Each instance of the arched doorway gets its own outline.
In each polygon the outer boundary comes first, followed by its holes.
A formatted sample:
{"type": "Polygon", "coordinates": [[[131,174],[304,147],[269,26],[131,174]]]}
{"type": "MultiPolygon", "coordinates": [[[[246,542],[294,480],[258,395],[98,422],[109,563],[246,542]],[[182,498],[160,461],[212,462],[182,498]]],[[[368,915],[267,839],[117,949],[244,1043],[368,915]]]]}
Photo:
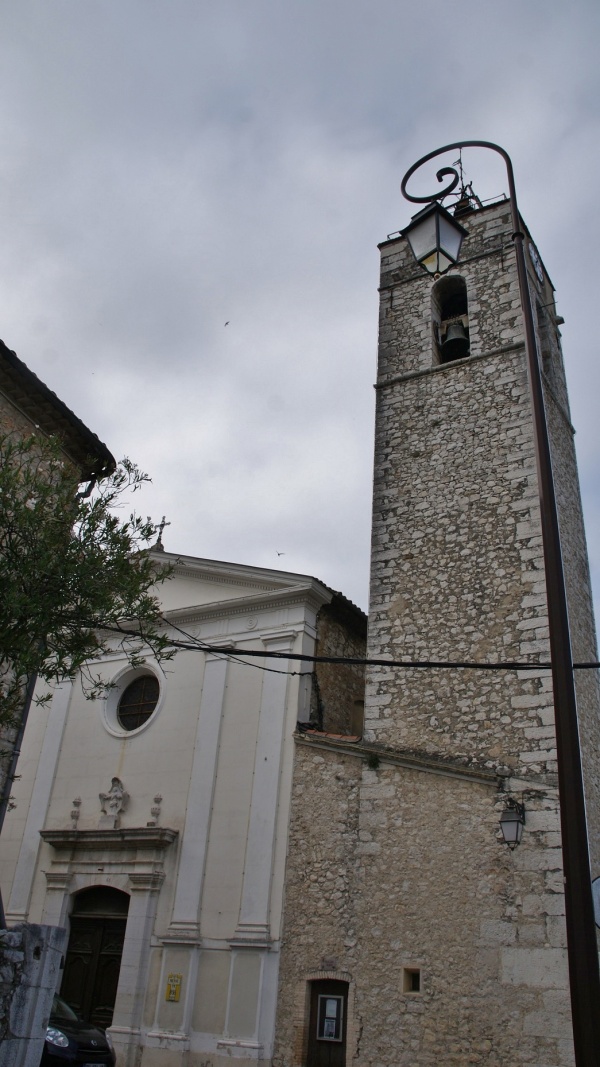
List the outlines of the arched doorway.
{"type": "Polygon", "coordinates": [[[99,886],[84,890],[76,895],[73,910],[70,917],[70,933],[61,988],[61,996],[85,1019],[103,1028],[110,1026],[115,1002],[129,905],[129,895],[111,887],[99,886]]]}
{"type": "Polygon", "coordinates": [[[307,1067],[345,1067],[346,1057],[347,1012],[348,998],[348,982],[328,979],[311,981],[310,1015],[307,1056],[307,1067]]]}

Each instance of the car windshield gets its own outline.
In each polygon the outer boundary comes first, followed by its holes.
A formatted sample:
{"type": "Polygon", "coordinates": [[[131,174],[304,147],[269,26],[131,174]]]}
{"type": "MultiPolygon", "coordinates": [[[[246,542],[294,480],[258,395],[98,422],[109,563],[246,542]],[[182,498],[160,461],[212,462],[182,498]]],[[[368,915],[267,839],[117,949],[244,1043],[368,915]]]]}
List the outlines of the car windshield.
{"type": "Polygon", "coordinates": [[[61,1019],[65,1021],[78,1021],[79,1018],[73,1010],[62,998],[55,994],[53,1001],[51,1016],[56,1019],[61,1019]]]}

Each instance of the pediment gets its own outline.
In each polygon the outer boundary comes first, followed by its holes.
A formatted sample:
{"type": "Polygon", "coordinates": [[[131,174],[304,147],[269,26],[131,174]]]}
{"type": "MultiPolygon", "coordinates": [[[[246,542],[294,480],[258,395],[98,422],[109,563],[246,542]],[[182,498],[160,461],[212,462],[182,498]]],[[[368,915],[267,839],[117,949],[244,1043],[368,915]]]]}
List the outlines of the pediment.
{"type": "Polygon", "coordinates": [[[164,612],[178,611],[188,608],[205,608],[228,604],[232,608],[253,600],[280,600],[282,596],[315,595],[324,602],[329,602],[332,591],[312,577],[291,572],[279,571],[165,553],[160,553],[156,558],[174,566],[173,577],[158,589],[164,612]]]}

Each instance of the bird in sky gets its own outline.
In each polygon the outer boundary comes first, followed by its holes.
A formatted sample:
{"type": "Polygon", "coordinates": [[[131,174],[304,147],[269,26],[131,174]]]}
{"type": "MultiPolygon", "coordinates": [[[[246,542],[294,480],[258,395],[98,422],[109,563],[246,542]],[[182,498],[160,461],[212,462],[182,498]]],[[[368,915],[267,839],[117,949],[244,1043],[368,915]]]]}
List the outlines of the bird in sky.
{"type": "Polygon", "coordinates": [[[224,326],[228,326],[230,322],[230,320],[227,320],[224,324],[224,326]]]}

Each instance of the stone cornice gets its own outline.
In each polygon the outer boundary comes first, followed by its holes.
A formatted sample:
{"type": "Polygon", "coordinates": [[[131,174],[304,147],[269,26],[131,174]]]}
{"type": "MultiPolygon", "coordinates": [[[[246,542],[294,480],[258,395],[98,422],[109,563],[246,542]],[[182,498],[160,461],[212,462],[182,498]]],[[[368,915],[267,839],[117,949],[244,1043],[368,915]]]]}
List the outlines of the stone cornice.
{"type": "MultiPolygon", "coordinates": [[[[374,388],[378,390],[387,388],[394,385],[434,374],[451,372],[459,366],[467,366],[472,363],[511,354],[520,350],[525,351],[524,342],[516,342],[480,353],[471,354],[459,360],[455,360],[450,363],[436,365],[398,375],[376,382],[374,388]]],[[[574,436],[575,430],[568,414],[565,410],[552,387],[547,375],[543,373],[544,388],[548,392],[570,433],[574,436]]]]}
{"type": "Polygon", "coordinates": [[[297,744],[309,747],[315,746],[356,757],[364,761],[376,759],[382,764],[391,764],[422,772],[467,780],[494,787],[496,788],[510,776],[508,769],[503,772],[470,767],[462,764],[390,749],[363,742],[346,742],[334,740],[325,735],[321,737],[314,734],[307,735],[297,733],[294,738],[297,744]]]}
{"type": "Polygon", "coordinates": [[[450,363],[434,365],[421,369],[394,376],[375,383],[375,389],[383,389],[396,384],[428,376],[433,374],[448,373],[460,366],[467,366],[475,362],[504,355],[508,355],[519,350],[524,351],[524,342],[517,342],[481,353],[472,354],[459,360],[455,360],[450,363]]]}
{"type": "Polygon", "coordinates": [[[40,837],[58,851],[121,850],[125,849],[164,850],[174,842],[178,836],[178,831],[170,828],[156,827],[142,827],[111,830],[40,830],[40,837]]]}

